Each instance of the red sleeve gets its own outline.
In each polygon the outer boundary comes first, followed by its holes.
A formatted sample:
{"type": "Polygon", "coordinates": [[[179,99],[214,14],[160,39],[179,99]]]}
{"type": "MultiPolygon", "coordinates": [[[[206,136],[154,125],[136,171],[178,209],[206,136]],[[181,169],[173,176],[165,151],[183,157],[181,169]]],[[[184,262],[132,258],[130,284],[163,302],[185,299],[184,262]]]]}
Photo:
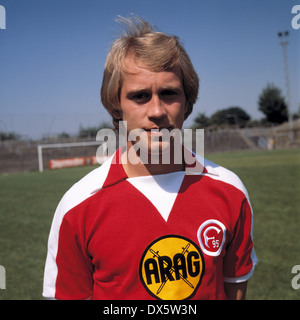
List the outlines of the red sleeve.
{"type": "Polygon", "coordinates": [[[55,289],[55,299],[87,299],[92,296],[93,286],[93,278],[92,274],[93,270],[91,258],[86,251],[84,243],[83,234],[81,235],[80,229],[75,228],[78,227],[68,219],[68,213],[64,218],[61,225],[59,233],[58,249],[56,259],[57,271],[57,275],[55,289]]]}
{"type": "Polygon", "coordinates": [[[252,211],[249,202],[245,198],[241,205],[240,214],[234,229],[234,233],[231,241],[227,248],[226,254],[224,258],[223,265],[223,274],[225,282],[229,282],[236,283],[246,281],[251,277],[255,266],[257,262],[257,259],[254,251],[252,237],[252,211]]]}

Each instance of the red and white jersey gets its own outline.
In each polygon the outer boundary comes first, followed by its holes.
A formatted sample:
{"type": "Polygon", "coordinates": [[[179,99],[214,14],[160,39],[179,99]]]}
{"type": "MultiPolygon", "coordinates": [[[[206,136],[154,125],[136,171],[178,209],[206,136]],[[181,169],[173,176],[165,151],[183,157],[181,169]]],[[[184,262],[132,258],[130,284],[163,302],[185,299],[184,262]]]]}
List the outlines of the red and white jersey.
{"type": "Polygon", "coordinates": [[[252,275],[257,259],[254,252],[252,237],[252,211],[247,192],[239,178],[232,172],[204,159],[204,169],[202,173],[188,174],[183,171],[159,175],[128,178],[121,164],[114,162],[112,157],[100,167],[94,170],[77,183],[66,193],[57,207],[50,232],[45,270],[43,295],[48,298],[65,299],[85,299],[90,298],[107,300],[144,299],[226,299],[223,282],[240,282],[248,280],[252,275]]]}

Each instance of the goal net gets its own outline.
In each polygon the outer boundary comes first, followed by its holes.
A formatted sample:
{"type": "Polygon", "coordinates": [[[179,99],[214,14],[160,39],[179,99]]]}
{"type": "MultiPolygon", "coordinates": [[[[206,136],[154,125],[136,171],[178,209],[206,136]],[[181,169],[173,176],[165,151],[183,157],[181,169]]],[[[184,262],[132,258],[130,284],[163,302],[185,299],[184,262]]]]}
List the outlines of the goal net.
{"type": "Polygon", "coordinates": [[[65,167],[69,167],[85,165],[94,164],[100,164],[104,162],[109,156],[98,157],[96,159],[96,154],[98,147],[105,141],[83,141],[81,142],[58,143],[48,144],[42,144],[37,146],[38,154],[38,161],[39,171],[43,172],[45,168],[54,169],[65,167]]]}

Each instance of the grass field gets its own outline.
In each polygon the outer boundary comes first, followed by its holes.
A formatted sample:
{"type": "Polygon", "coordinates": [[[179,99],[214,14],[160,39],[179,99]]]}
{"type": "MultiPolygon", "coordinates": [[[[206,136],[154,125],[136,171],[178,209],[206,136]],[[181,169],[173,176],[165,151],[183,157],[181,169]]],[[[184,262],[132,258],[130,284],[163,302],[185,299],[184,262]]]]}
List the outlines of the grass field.
{"type": "MultiPolygon", "coordinates": [[[[300,299],[300,290],[294,290],[291,285],[292,275],[291,270],[294,265],[300,265],[300,149],[292,150],[254,151],[212,154],[205,157],[232,170],[240,176],[248,190],[254,212],[254,237],[256,253],[260,260],[253,277],[249,282],[247,299],[300,299]]],[[[54,211],[61,197],[70,186],[93,168],[82,167],[42,173],[34,172],[17,173],[6,175],[0,175],[0,264],[6,268],[6,290],[0,290],[0,299],[41,299],[43,271],[46,255],[47,240],[54,211]]]]}

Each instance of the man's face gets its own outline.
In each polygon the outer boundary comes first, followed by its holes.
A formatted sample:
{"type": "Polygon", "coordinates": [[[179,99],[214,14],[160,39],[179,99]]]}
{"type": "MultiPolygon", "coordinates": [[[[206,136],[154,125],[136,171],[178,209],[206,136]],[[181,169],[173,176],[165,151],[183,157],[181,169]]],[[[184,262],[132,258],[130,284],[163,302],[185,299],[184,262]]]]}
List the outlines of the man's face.
{"type": "Polygon", "coordinates": [[[149,144],[147,145],[148,151],[155,152],[160,151],[168,145],[168,142],[162,142],[160,138],[162,134],[156,131],[167,128],[170,132],[173,128],[181,129],[184,121],[184,115],[187,110],[186,99],[182,83],[181,71],[179,66],[169,71],[154,72],[146,69],[133,58],[128,58],[126,64],[128,72],[123,74],[122,79],[122,85],[120,99],[122,120],[127,122],[127,131],[129,132],[134,129],[142,129],[146,132],[140,138],[149,144]],[[150,129],[157,129],[154,132],[150,129]]]}

